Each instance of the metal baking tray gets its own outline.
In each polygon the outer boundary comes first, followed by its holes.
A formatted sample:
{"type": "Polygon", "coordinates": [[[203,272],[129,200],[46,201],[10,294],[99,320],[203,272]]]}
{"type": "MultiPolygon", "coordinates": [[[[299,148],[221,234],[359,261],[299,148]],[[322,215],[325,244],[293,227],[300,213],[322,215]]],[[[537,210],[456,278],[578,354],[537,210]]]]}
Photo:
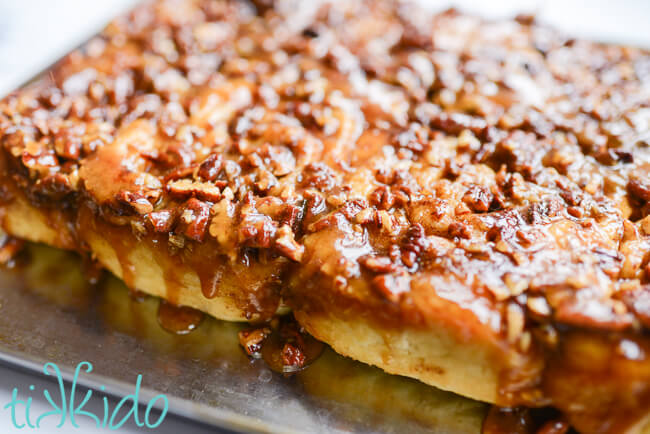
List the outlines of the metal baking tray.
{"type": "Polygon", "coordinates": [[[172,334],[162,329],[157,320],[158,298],[135,299],[120,281],[108,274],[95,285],[87,284],[81,259],[74,253],[29,244],[13,269],[0,269],[0,360],[41,374],[45,362],[54,362],[60,367],[65,380],[72,380],[77,363],[90,361],[95,369],[93,373],[79,378],[78,384],[97,390],[101,384],[114,396],[125,396],[132,393],[138,373],[143,375],[141,400],[145,405],[153,396],[163,393],[168,397],[172,413],[220,428],[245,432],[377,432],[396,433],[411,432],[464,433],[479,432],[486,409],[484,404],[427,386],[417,381],[384,373],[380,370],[340,356],[328,349],[307,369],[289,378],[271,371],[262,360],[250,360],[238,345],[237,333],[244,325],[224,322],[206,317],[196,330],[186,335],[172,334]]]}

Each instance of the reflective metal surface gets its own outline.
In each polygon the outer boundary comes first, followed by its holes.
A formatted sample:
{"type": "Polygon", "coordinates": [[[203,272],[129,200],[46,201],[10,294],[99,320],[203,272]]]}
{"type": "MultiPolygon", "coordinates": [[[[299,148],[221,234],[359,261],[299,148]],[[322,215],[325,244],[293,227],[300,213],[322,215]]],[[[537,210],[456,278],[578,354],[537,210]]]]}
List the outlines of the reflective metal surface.
{"type": "Polygon", "coordinates": [[[29,245],[23,257],[19,257],[15,269],[0,270],[0,359],[41,372],[44,361],[56,362],[70,379],[78,362],[89,361],[96,367],[92,376],[82,377],[80,382],[89,387],[104,385],[109,392],[119,396],[133,393],[133,381],[141,372],[146,390],[140,395],[144,402],[162,392],[169,397],[172,412],[214,425],[239,431],[272,432],[429,432],[452,433],[479,432],[485,405],[425,385],[416,381],[390,375],[338,355],[329,349],[308,369],[289,378],[273,372],[260,360],[250,360],[239,347],[237,333],[243,326],[206,318],[195,331],[183,336],[167,333],[157,322],[158,300],[153,298],[134,299],[119,280],[107,275],[95,287],[86,283],[81,262],[76,255],[41,246],[29,245]]]}

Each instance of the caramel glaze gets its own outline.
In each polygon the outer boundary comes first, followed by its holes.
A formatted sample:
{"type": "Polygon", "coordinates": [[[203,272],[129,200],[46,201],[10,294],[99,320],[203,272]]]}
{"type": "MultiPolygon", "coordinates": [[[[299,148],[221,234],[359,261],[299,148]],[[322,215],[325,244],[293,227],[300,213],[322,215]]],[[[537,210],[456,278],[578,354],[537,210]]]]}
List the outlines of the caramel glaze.
{"type": "Polygon", "coordinates": [[[190,333],[198,327],[205,316],[202,312],[195,309],[184,306],[176,306],[168,302],[161,300],[158,311],[158,321],[162,328],[172,333],[181,335],[190,333]]]}
{"type": "Polygon", "coordinates": [[[288,315],[281,318],[275,319],[268,324],[260,327],[239,331],[239,338],[240,344],[249,356],[255,358],[263,358],[270,369],[288,376],[305,369],[320,356],[324,349],[324,344],[311,336],[296,322],[292,315],[288,315]]]}
{"type": "Polygon", "coordinates": [[[526,17],[491,23],[451,11],[433,15],[403,3],[385,1],[259,2],[191,0],[145,3],[113,23],[81,49],[70,54],[42,80],[0,102],[0,142],[5,162],[4,183],[30,199],[31,203],[67,221],[73,232],[100,231],[116,249],[127,284],[133,283],[128,256],[134,239],[151,246],[171,286],[166,297],[174,303],[175,262],[195,269],[206,297],[217,295],[229,277],[237,283],[239,303],[253,315],[269,316],[282,298],[295,310],[365,318],[383,327],[446,327],[456,332],[459,342],[487,342],[503,371],[500,405],[556,406],[578,430],[614,432],[633,414],[645,414],[650,404],[647,354],[650,298],[650,53],[641,49],[573,40],[526,17]],[[579,359],[584,345],[604,364],[579,359]]]}
{"type": "Polygon", "coordinates": [[[99,233],[113,248],[120,263],[124,281],[127,286],[137,290],[134,280],[133,267],[130,256],[137,243],[143,243],[164,274],[166,292],[165,299],[172,304],[178,304],[178,292],[184,285],[184,271],[190,270],[196,273],[199,278],[204,296],[211,298],[219,295],[234,300],[239,308],[248,313],[250,319],[260,320],[269,319],[276,313],[280,301],[278,272],[286,261],[282,258],[257,257],[255,263],[248,262],[248,257],[241,258],[237,261],[229,261],[214,242],[197,243],[191,240],[180,239],[189,245],[178,246],[169,243],[169,236],[148,232],[140,232],[131,225],[115,219],[107,221],[102,211],[92,210],[92,203],[80,208],[76,224],[76,232],[81,240],[87,239],[90,233],[99,233]],[[239,290],[246,287],[245,291],[239,290]]]}

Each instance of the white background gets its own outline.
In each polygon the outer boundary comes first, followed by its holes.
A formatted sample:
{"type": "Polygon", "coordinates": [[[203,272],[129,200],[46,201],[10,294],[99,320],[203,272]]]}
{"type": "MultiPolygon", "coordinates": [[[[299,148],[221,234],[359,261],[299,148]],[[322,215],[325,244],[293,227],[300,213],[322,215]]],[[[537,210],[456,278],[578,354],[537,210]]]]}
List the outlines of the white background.
{"type": "MultiPolygon", "coordinates": [[[[111,17],[128,8],[135,0],[0,0],[0,96],[13,89],[47,66],[102,27],[111,17]]],[[[630,43],[650,47],[650,1],[646,0],[520,0],[484,1],[476,0],[427,2],[433,7],[442,8],[454,4],[464,10],[491,17],[511,16],[518,12],[536,12],[539,18],[572,35],[607,41],[630,43]]],[[[11,392],[15,386],[23,392],[23,399],[28,397],[29,385],[35,385],[33,409],[33,414],[40,414],[50,409],[42,398],[42,391],[45,387],[53,391],[57,385],[37,376],[18,372],[0,366],[0,433],[18,431],[12,429],[8,412],[1,408],[11,400],[11,392]]],[[[174,417],[168,417],[156,433],[181,433],[208,432],[208,430],[174,417]]],[[[82,428],[76,431],[86,433],[105,431],[95,429],[91,423],[82,423],[82,428]]],[[[121,428],[120,433],[131,433],[144,431],[131,424],[121,428]]],[[[72,428],[56,430],[51,423],[37,432],[66,432],[72,428]]],[[[90,403],[90,408],[101,415],[101,400],[90,403]]],[[[36,431],[24,429],[19,432],[36,431]]]]}

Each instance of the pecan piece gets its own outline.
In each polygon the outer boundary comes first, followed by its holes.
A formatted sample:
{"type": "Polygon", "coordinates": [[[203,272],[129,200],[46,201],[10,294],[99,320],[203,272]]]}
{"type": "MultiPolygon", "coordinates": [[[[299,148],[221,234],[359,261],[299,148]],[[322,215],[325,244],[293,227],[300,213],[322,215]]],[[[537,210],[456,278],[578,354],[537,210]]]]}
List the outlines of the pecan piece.
{"type": "Polygon", "coordinates": [[[424,229],[422,225],[417,223],[408,228],[406,239],[401,249],[401,261],[408,267],[413,267],[417,262],[419,257],[423,250],[425,250],[427,246],[427,241],[424,229]]]}
{"type": "Polygon", "coordinates": [[[73,128],[62,128],[61,130],[54,134],[53,140],[54,144],[54,148],[57,155],[63,158],[74,160],[78,159],[80,157],[82,146],[81,135],[83,132],[80,127],[73,128]]]}
{"type": "Polygon", "coordinates": [[[282,358],[282,362],[284,366],[284,370],[290,372],[298,370],[304,366],[306,359],[306,357],[302,350],[297,346],[290,343],[285,343],[281,353],[282,358]]]}
{"type": "Polygon", "coordinates": [[[172,230],[175,223],[176,215],[175,210],[162,210],[158,211],[152,212],[147,215],[148,222],[152,225],[155,232],[164,233],[168,232],[172,230]]]}
{"type": "Polygon", "coordinates": [[[275,248],[282,254],[293,261],[300,262],[304,253],[305,248],[296,242],[291,228],[287,225],[282,225],[277,232],[277,237],[275,241],[275,248]]]}
{"type": "Polygon", "coordinates": [[[473,184],[475,185],[470,186],[463,198],[463,202],[467,204],[474,212],[478,213],[487,212],[490,208],[490,206],[494,197],[490,190],[484,186],[473,184]]]}
{"type": "Polygon", "coordinates": [[[259,214],[249,214],[242,221],[239,231],[239,240],[240,244],[249,247],[269,248],[271,244],[271,240],[275,237],[276,232],[276,228],[275,224],[271,218],[265,215],[259,214]]]}
{"type": "Polygon", "coordinates": [[[398,267],[394,264],[389,257],[383,256],[379,256],[367,255],[359,258],[359,263],[365,268],[371,271],[378,273],[386,273],[396,271],[398,267]]]}
{"type": "Polygon", "coordinates": [[[637,198],[647,202],[650,201],[650,163],[642,164],[630,171],[629,176],[629,180],[627,187],[629,193],[637,198]]]}
{"type": "Polygon", "coordinates": [[[374,205],[376,205],[379,209],[386,210],[390,209],[394,204],[395,202],[395,197],[388,186],[380,186],[372,192],[370,198],[370,202],[374,205]]]}
{"type": "Polygon", "coordinates": [[[179,179],[171,182],[167,184],[167,188],[170,194],[170,195],[181,198],[186,198],[192,196],[204,201],[217,202],[221,199],[221,193],[219,188],[212,184],[207,182],[195,182],[189,179],[179,179]]]}
{"type": "Polygon", "coordinates": [[[452,222],[448,228],[448,232],[450,236],[459,238],[470,239],[471,235],[471,232],[469,228],[466,224],[459,222],[452,222]]]}
{"type": "Polygon", "coordinates": [[[218,178],[219,173],[222,169],[223,163],[221,155],[217,154],[210,154],[200,165],[197,174],[202,180],[207,181],[213,181],[218,178]]]}
{"type": "Polygon", "coordinates": [[[295,205],[285,204],[283,209],[281,213],[281,223],[287,225],[292,228],[295,228],[299,222],[302,218],[303,210],[295,205]]]}
{"type": "Polygon", "coordinates": [[[306,199],[305,208],[305,219],[309,220],[314,217],[323,213],[327,210],[327,206],[323,197],[323,196],[318,193],[311,191],[306,191],[304,195],[306,199]]]}
{"type": "Polygon", "coordinates": [[[143,215],[149,213],[153,210],[153,206],[149,200],[144,196],[142,194],[128,191],[122,191],[116,195],[115,199],[118,204],[125,205],[138,214],[143,215]]]}
{"type": "Polygon", "coordinates": [[[379,292],[378,293],[391,302],[396,303],[401,299],[402,295],[410,290],[410,282],[408,276],[405,274],[382,274],[373,278],[372,283],[373,288],[379,292]]]}
{"type": "Polygon", "coordinates": [[[34,178],[37,175],[45,175],[55,170],[59,165],[59,161],[56,155],[49,149],[40,148],[33,152],[24,151],[22,155],[22,164],[29,169],[30,173],[34,178]]]}
{"type": "Polygon", "coordinates": [[[628,183],[627,187],[630,194],[646,202],[650,201],[650,179],[644,179],[640,177],[632,178],[628,183]]]}
{"type": "Polygon", "coordinates": [[[191,198],[185,203],[184,208],[179,220],[179,231],[189,238],[201,242],[204,238],[207,231],[209,216],[210,206],[206,203],[194,198],[191,198]]]}
{"type": "Polygon", "coordinates": [[[330,191],[336,184],[336,177],[333,171],[326,165],[322,163],[311,163],[304,168],[299,180],[301,186],[306,188],[311,187],[315,188],[321,191],[330,191]]]}
{"type": "Polygon", "coordinates": [[[35,194],[39,195],[51,200],[61,200],[73,191],[73,187],[68,176],[58,173],[53,173],[55,174],[48,175],[43,178],[38,180],[34,185],[34,190],[35,194]]]}
{"type": "Polygon", "coordinates": [[[271,329],[267,327],[253,329],[243,330],[238,333],[239,342],[249,356],[256,358],[261,358],[261,351],[263,342],[271,333],[271,329]]]}

